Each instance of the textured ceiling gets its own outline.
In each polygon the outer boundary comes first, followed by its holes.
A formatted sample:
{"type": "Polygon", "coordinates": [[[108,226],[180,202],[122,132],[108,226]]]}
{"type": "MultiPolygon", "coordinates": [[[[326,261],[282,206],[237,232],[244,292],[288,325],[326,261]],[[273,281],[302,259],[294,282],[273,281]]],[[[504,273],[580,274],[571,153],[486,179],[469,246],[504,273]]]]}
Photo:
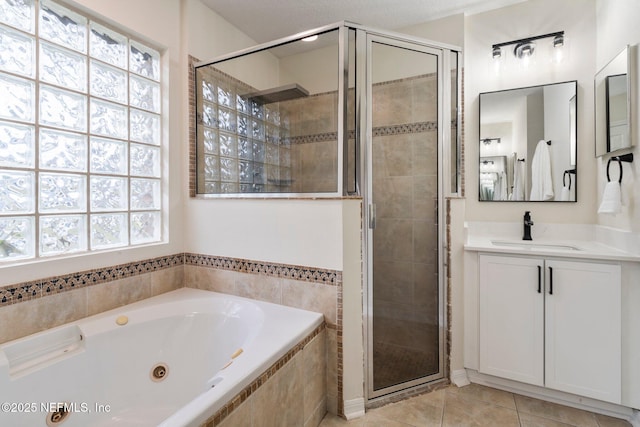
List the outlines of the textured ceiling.
{"type": "Polygon", "coordinates": [[[341,21],[348,21],[380,29],[393,30],[460,13],[472,14],[520,2],[526,0],[200,0],[205,4],[243,32],[259,43],[267,42],[304,31],[341,21]]]}

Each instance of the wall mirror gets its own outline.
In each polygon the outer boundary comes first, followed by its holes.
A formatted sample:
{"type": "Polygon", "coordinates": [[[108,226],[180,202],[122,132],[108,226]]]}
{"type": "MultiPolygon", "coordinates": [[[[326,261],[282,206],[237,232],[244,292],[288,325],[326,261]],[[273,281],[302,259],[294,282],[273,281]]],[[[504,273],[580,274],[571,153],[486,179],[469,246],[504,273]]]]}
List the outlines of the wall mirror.
{"type": "Polygon", "coordinates": [[[576,186],[577,182],[576,163],[577,129],[577,81],[559,83],[485,93],[480,93],[479,190],[479,201],[576,201],[576,186]]]}
{"type": "Polygon", "coordinates": [[[630,94],[632,93],[630,86],[633,79],[631,78],[632,48],[628,46],[595,75],[595,112],[596,156],[601,156],[605,154],[615,152],[632,146],[633,142],[630,134],[631,100],[630,94]]]}

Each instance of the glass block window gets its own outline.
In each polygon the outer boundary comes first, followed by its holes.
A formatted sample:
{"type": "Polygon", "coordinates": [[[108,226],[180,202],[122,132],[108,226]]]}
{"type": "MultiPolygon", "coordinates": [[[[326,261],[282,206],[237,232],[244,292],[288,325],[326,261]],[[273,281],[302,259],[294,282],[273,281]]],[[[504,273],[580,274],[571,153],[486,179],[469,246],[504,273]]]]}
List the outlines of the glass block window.
{"type": "Polygon", "coordinates": [[[212,67],[199,68],[196,76],[198,93],[198,137],[202,144],[199,148],[198,177],[198,193],[210,194],[249,193],[279,193],[294,192],[291,187],[291,142],[288,117],[281,112],[279,103],[272,103],[265,105],[252,99],[246,94],[255,93],[256,89],[212,67]]]}
{"type": "Polygon", "coordinates": [[[0,0],[0,166],[0,263],[149,243],[161,241],[161,88],[160,53],[151,47],[68,7],[50,0],[0,0]]]}

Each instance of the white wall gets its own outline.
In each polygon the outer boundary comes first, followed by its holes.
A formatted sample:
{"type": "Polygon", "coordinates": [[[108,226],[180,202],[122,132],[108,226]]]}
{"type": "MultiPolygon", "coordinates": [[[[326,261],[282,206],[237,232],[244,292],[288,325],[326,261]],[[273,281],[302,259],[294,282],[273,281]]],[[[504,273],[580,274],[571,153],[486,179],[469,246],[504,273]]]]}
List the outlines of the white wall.
{"type": "MultiPolygon", "coordinates": [[[[636,53],[640,42],[640,6],[637,0],[596,0],[597,26],[596,70],[601,69],[622,50],[628,44],[636,47],[636,53]]],[[[635,147],[632,151],[637,159],[631,164],[624,164],[624,176],[622,186],[623,201],[627,200],[621,214],[615,215],[600,214],[597,218],[598,224],[636,232],[640,232],[640,189],[638,176],[640,176],[640,154],[638,125],[640,125],[639,93],[638,95],[639,79],[637,72],[640,68],[640,55],[636,55],[635,67],[636,75],[633,81],[635,87],[632,91],[632,108],[631,137],[635,147]]],[[[606,167],[607,159],[611,156],[604,156],[598,160],[597,186],[598,192],[598,204],[601,200],[601,196],[606,180],[606,167]]],[[[612,164],[611,177],[618,177],[618,164],[612,164]]]]}
{"type": "Polygon", "coordinates": [[[462,47],[464,43],[464,14],[456,14],[448,17],[408,27],[398,30],[402,33],[441,43],[445,43],[453,46],[462,47]]]}
{"type": "Polygon", "coordinates": [[[168,197],[163,197],[164,207],[168,214],[163,232],[168,242],[129,249],[119,249],[93,254],[86,254],[58,259],[43,259],[0,268],[0,286],[118,264],[181,252],[183,248],[182,227],[183,182],[182,177],[182,159],[187,157],[183,145],[183,119],[181,99],[183,95],[183,88],[180,84],[183,71],[180,41],[180,3],[176,0],[138,0],[134,2],[126,0],[78,0],[70,4],[78,9],[86,11],[113,25],[138,37],[164,52],[162,73],[164,77],[164,84],[162,88],[165,98],[163,106],[163,137],[166,143],[162,153],[164,179],[163,186],[168,189],[168,197]]]}
{"type": "Polygon", "coordinates": [[[466,207],[466,220],[481,221],[520,221],[525,210],[531,210],[535,221],[541,222],[594,223],[596,206],[595,176],[596,166],[593,154],[593,78],[595,62],[595,0],[530,0],[523,3],[475,15],[467,16],[465,20],[464,64],[465,68],[465,158],[467,194],[466,207]],[[478,202],[476,195],[478,186],[477,164],[478,154],[478,93],[559,82],[578,80],[578,157],[579,169],[578,202],[569,204],[563,203],[511,203],[499,204],[478,202]],[[508,60],[503,64],[511,68],[496,75],[492,70],[491,48],[493,44],[554,32],[563,30],[570,41],[570,57],[563,63],[555,65],[541,57],[527,70],[518,69],[513,60],[508,60]]]}
{"type": "MultiPolygon", "coordinates": [[[[185,216],[182,224],[186,251],[212,255],[342,270],[342,206],[341,201],[269,199],[184,199],[185,216]]],[[[185,0],[184,33],[187,53],[204,61],[256,45],[256,43],[197,0],[185,0]]],[[[256,81],[255,75],[266,75],[266,87],[278,84],[279,66],[277,57],[262,55],[259,62],[245,68],[248,73],[247,80],[256,81]]],[[[183,102],[185,121],[188,116],[188,99],[183,102]]],[[[189,167],[185,159],[184,168],[189,167]]],[[[188,147],[185,139],[184,150],[188,147]]],[[[186,176],[183,186],[187,186],[186,176]]],[[[187,90],[186,81],[183,90],[187,90]]]]}

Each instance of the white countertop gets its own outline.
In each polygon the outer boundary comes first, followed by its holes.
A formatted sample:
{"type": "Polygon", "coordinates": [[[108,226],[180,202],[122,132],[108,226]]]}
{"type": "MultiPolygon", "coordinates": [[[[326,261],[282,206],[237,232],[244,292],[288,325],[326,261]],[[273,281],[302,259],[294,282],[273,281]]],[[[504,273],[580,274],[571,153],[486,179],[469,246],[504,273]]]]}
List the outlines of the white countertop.
{"type": "Polygon", "coordinates": [[[640,255],[618,249],[596,241],[569,239],[536,239],[529,241],[500,237],[476,236],[468,236],[464,248],[468,251],[488,252],[519,255],[540,256],[602,260],[640,262],[640,255]]]}

